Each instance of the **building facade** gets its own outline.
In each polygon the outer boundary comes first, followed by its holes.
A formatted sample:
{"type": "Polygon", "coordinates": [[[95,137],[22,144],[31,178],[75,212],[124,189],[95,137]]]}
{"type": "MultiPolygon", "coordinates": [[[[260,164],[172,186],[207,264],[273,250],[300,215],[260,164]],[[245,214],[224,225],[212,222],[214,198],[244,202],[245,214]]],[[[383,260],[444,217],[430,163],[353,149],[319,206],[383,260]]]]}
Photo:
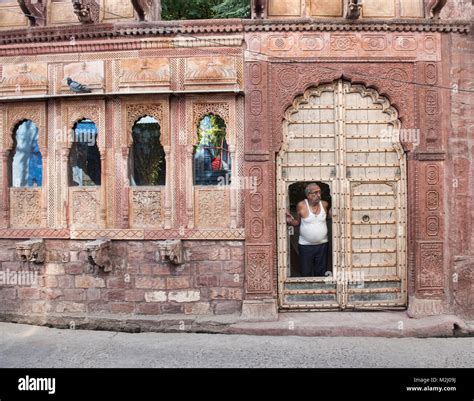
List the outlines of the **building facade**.
{"type": "Polygon", "coordinates": [[[3,283],[0,287],[0,314],[3,320],[50,323],[57,316],[94,316],[197,315],[239,313],[246,320],[276,319],[279,312],[318,310],[381,310],[406,309],[413,318],[446,313],[473,319],[473,215],[473,172],[472,61],[472,6],[469,1],[373,0],[356,1],[294,0],[252,1],[252,20],[161,21],[159,3],[102,0],[26,2],[0,2],[0,129],[1,174],[0,257],[3,283]],[[296,186],[312,182],[322,183],[331,202],[329,277],[299,277],[292,265],[295,233],[286,226],[285,211],[294,205],[296,186]]]}

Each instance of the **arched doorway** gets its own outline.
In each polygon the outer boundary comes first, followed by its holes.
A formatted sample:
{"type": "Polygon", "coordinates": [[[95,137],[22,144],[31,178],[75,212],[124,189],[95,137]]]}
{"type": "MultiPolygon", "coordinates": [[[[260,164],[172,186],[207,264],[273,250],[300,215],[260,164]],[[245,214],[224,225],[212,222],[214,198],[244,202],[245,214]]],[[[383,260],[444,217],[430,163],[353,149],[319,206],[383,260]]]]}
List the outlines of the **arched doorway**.
{"type": "Polygon", "coordinates": [[[285,113],[283,145],[277,157],[278,246],[279,304],[282,309],[318,310],[323,309],[385,309],[406,307],[406,162],[404,152],[399,140],[400,124],[396,110],[374,90],[339,80],[305,91],[285,113]],[[294,184],[317,182],[328,187],[331,194],[332,221],[328,220],[332,253],[332,272],[323,277],[297,277],[292,273],[291,238],[296,233],[286,224],[285,213],[288,209],[294,214],[290,204],[290,189],[294,184]]]}

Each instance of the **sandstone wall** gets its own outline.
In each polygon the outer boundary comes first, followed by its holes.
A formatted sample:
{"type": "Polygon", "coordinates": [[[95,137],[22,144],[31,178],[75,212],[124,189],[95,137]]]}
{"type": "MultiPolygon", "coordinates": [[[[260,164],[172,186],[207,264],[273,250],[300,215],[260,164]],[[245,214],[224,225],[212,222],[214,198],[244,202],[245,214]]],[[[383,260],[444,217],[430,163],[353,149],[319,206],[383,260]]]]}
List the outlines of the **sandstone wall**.
{"type": "Polygon", "coordinates": [[[178,267],[159,260],[156,241],[118,241],[112,243],[112,257],[113,271],[109,273],[98,272],[90,273],[83,241],[46,241],[46,259],[44,264],[27,267],[15,259],[15,240],[0,240],[0,272],[9,273],[10,286],[4,278],[0,286],[0,315],[18,314],[27,316],[57,314],[120,314],[137,315],[180,314],[192,315],[211,314],[227,314],[241,311],[244,274],[244,243],[239,241],[188,241],[183,244],[188,261],[178,267]],[[37,285],[11,285],[11,275],[20,271],[37,272],[37,285]]]}

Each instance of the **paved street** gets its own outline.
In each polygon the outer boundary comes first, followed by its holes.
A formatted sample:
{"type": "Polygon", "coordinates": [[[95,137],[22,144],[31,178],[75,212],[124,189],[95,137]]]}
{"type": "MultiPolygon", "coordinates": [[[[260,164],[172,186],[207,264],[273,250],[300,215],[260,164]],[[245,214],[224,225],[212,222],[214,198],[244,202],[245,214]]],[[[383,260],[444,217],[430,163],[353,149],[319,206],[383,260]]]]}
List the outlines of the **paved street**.
{"type": "Polygon", "coordinates": [[[382,368],[386,367],[401,368],[465,368],[474,366],[474,338],[435,338],[423,339],[411,338],[321,337],[225,335],[211,334],[178,334],[144,333],[134,334],[99,331],[63,330],[16,324],[0,323],[0,367],[31,368],[96,367],[107,368],[111,367],[188,368],[255,367],[322,368],[365,367],[382,368]]]}

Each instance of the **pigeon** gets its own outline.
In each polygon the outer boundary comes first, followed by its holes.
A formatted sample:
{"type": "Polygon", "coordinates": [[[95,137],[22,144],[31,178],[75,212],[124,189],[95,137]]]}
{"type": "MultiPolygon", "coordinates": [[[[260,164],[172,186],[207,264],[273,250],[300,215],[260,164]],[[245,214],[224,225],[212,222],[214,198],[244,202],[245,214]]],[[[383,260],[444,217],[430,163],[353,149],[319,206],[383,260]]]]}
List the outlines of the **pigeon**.
{"type": "Polygon", "coordinates": [[[69,87],[73,92],[82,93],[91,93],[91,91],[88,87],[73,80],[69,77],[67,77],[67,83],[69,87]]]}

